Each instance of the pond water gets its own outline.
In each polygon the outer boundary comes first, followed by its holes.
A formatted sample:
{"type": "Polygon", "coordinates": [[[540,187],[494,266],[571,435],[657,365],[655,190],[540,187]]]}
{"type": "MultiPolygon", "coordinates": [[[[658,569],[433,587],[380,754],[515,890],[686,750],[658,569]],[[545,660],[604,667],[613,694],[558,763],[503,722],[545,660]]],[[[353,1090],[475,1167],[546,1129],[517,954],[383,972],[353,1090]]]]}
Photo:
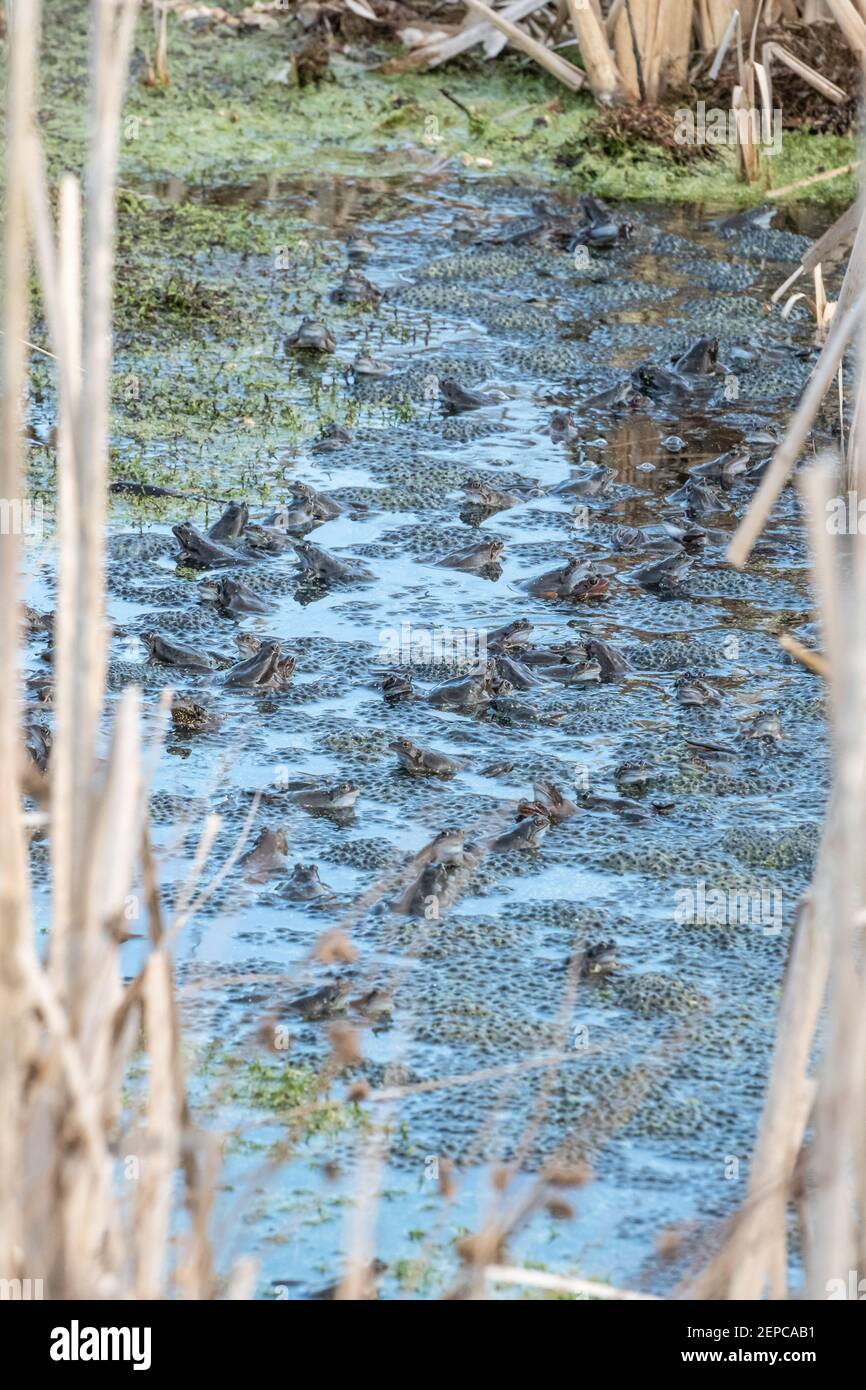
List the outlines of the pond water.
{"type": "MultiPolygon", "coordinates": [[[[208,706],[221,722],[210,732],[169,731],[152,789],[154,832],[168,902],[184,880],[205,815],[222,817],[205,879],[217,871],[254,811],[246,849],[265,826],[286,831],[286,864],[259,884],[236,866],[176,940],[193,1099],[203,1123],[227,1135],[215,1233],[219,1259],[255,1254],[260,1297],[304,1297],[337,1277],[356,1196],[373,1174],[382,1195],[371,1215],[383,1297],[438,1296],[458,1277],[457,1242],[493,1209],[499,1166],[514,1164],[509,1205],[547,1164],[588,1166],[591,1180],[565,1195],[574,1215],[539,1206],[509,1241],[508,1258],[665,1294],[717,1243],[718,1225],[744,1196],[793,912],[811,869],[827,775],[821,684],[779,651],[782,630],[814,642],[806,554],[795,489],[786,489],[743,574],[725,564],[725,547],[756,486],[740,472],[705,514],[676,494],[693,471],[727,451],[748,450],[751,468],[767,457],[815,357],[814,326],[801,300],[787,320],[766,303],[820,227],[810,219],[721,228],[711,210],[615,209],[634,224],[629,240],[583,255],[543,239],[510,239],[538,191],[458,177],[394,178],[301,176],[205,190],[168,182],[146,189],[157,214],[176,205],[255,206],[287,248],[282,257],[200,248],[200,284],[267,286],[261,317],[232,338],[120,340],[117,370],[217,400],[218,431],[154,428],[137,475],[158,482],[170,457],[173,486],[212,500],[112,501],[108,567],[112,701],[128,681],[142,685],[150,709],[166,684],[208,706]],[[369,575],[363,582],[315,586],[302,579],[293,547],[270,555],[230,541],[250,565],[218,572],[181,569],[172,523],[213,524],[227,499],[246,499],[256,520],[284,501],[294,479],[327,493],[342,509],[306,538],[369,575]],[[625,654],[629,668],[615,681],[565,681],[531,664],[535,685],[464,714],[431,705],[429,691],[463,672],[447,637],[455,628],[475,642],[514,618],[530,621],[533,649],[599,638],[625,654]],[[200,673],[149,663],[139,634],[149,630],[236,662],[238,632],[275,639],[297,659],[292,683],[280,693],[224,688],[222,669],[200,673]],[[617,407],[584,404],[648,362],[667,369],[700,336],[718,338],[718,370],[688,377],[686,390],[617,407]],[[389,905],[421,871],[414,855],[451,826],[481,846],[413,916],[389,905]],[[292,1004],[336,979],[350,983],[344,1003],[381,988],[391,1002],[372,1017],[352,1001],[338,1016],[354,1025],[361,1060],[335,1068],[327,1018],[308,1018],[292,1004]],[[541,778],[577,803],[534,849],[490,850],[541,778]],[[584,600],[527,593],[527,582],[573,558],[592,562],[608,584],[584,600]],[[699,529],[681,585],[661,594],[638,581],[637,571],[678,548],[669,529],[699,529]],[[307,778],[358,787],[351,813],[311,814],[284,789],[307,778]],[[385,294],[377,308],[331,302],[358,232],[372,244],[353,266],[385,294]],[[388,746],[398,737],[451,756],[460,766],[449,778],[408,774],[388,746]],[[266,601],[266,614],[221,614],[208,587],[223,572],[242,579],[266,601]],[[439,565],[442,557],[492,537],[504,542],[498,565],[482,574],[439,565]],[[334,353],[298,351],[283,343],[305,315],[326,320],[337,342],[334,353]],[[272,379],[268,420],[243,422],[248,374],[264,361],[272,379]],[[315,864],[330,893],[304,904],[287,889],[294,864],[315,864]],[[494,396],[478,407],[447,415],[437,389],[444,379],[494,396]],[[569,963],[610,941],[620,969],[577,981],[569,963]],[[514,501],[494,513],[472,512],[462,487],[475,476],[514,501]],[[315,943],[342,926],[356,958],[323,963],[315,943]],[[381,685],[388,671],[411,674],[415,697],[387,703],[381,685]],[[711,703],[683,704],[684,675],[703,683],[711,703]],[[753,737],[755,719],[776,712],[783,737],[753,737]],[[384,376],[362,376],[352,369],[360,352],[382,361],[384,376]],[[557,411],[571,412],[571,440],[550,435],[557,411]],[[682,1239],[661,1258],[658,1238],[674,1229],[682,1239]],[[553,492],[560,483],[590,479],[576,494],[553,492]],[[329,420],[346,428],[343,441],[324,438],[329,420]],[[346,1098],[364,1080],[370,1099],[346,1098]],[[621,769],[644,764],[639,783],[621,769]]],[[[115,428],[115,477],[128,477],[124,416],[115,428]]],[[[34,578],[31,601],[54,605],[49,568],[34,578]]],[[[30,673],[44,669],[38,639],[28,650],[30,673]]],[[[143,949],[135,939],[124,948],[132,974],[143,949]]]]}

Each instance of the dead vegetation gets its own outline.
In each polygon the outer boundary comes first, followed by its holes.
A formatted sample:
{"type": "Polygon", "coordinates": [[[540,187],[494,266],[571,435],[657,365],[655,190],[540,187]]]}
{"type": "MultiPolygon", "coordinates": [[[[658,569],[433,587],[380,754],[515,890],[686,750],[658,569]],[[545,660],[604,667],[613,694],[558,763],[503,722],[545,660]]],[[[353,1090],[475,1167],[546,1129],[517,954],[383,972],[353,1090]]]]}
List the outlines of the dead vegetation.
{"type": "MultiPolygon", "coordinates": [[[[170,941],[148,834],[148,774],[161,739],[159,725],[144,730],[140,693],[131,687],[118,700],[106,744],[104,737],[107,644],[104,585],[116,149],[123,88],[138,0],[94,4],[89,141],[84,198],[77,178],[66,174],[60,185],[54,226],[35,117],[40,15],[38,0],[17,0],[12,16],[7,130],[3,366],[3,492],[8,498],[24,496],[21,405],[26,395],[29,262],[36,262],[58,375],[58,601],[54,627],[55,721],[48,775],[30,809],[21,806],[21,693],[18,688],[20,543],[13,533],[0,538],[1,643],[0,734],[7,780],[0,808],[0,1014],[4,1021],[0,1069],[5,1118],[0,1149],[0,1269],[5,1280],[41,1278],[49,1298],[212,1297],[217,1289],[207,1232],[216,1171],[214,1141],[193,1127],[186,1099],[170,941]],[[51,844],[52,912],[47,948],[38,950],[27,851],[37,833],[51,844]],[[148,924],[150,952],[142,970],[127,983],[120,969],[120,948],[131,915],[148,924]],[[147,1078],[131,1115],[123,1095],[131,1058],[139,1049],[147,1059],[147,1078]],[[173,1241],[178,1170],[182,1173],[182,1236],[173,1241]]],[[[236,1292],[249,1293],[249,1279],[238,1270],[236,1292]]]]}
{"type": "Polygon", "coordinates": [[[673,162],[684,166],[718,158],[719,150],[709,143],[687,143],[678,138],[678,128],[673,113],[662,106],[618,106],[602,113],[593,127],[594,142],[601,151],[612,159],[617,159],[633,151],[637,143],[653,146],[663,151],[673,162]]]}
{"type": "MultiPolygon", "coordinates": [[[[862,66],[857,52],[851,48],[838,26],[830,22],[809,24],[793,23],[762,30],[762,41],[784,46],[795,58],[808,64],[846,93],[844,101],[834,103],[783,64],[775,64],[773,87],[775,100],[782,111],[785,128],[821,133],[848,134],[857,124],[860,99],[862,66]]],[[[696,77],[696,90],[709,102],[716,104],[723,102],[736,77],[736,54],[728,53],[715,79],[707,73],[696,77]]]]}

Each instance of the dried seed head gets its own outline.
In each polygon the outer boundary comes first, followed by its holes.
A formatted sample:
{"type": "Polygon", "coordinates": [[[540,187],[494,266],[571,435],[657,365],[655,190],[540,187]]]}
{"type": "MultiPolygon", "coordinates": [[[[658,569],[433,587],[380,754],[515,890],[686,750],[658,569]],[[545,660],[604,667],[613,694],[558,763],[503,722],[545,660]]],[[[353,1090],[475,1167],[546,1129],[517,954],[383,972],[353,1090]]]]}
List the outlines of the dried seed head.
{"type": "Polygon", "coordinates": [[[351,963],[356,959],[357,953],[345,933],[340,928],[336,928],[323,934],[316,942],[313,953],[316,959],[325,964],[342,963],[351,963]]]}
{"type": "Polygon", "coordinates": [[[561,1198],[555,1197],[548,1200],[545,1204],[545,1209],[551,1217],[557,1220],[568,1220],[573,1218],[575,1214],[572,1206],[561,1198]]]}
{"type": "Polygon", "coordinates": [[[361,1056],[357,1031],[351,1024],[340,1022],[331,1025],[328,1032],[334,1055],[338,1063],[342,1066],[352,1066],[360,1062],[361,1056]]]}
{"type": "Polygon", "coordinates": [[[550,1185],[558,1187],[580,1187],[586,1185],[592,1178],[592,1168],[582,1160],[568,1165],[553,1165],[544,1172],[544,1179],[550,1185]]]}
{"type": "Polygon", "coordinates": [[[663,1260],[672,1260],[679,1254],[683,1244],[683,1233],[675,1228],[668,1228],[659,1233],[656,1244],[657,1253],[663,1260]]]}

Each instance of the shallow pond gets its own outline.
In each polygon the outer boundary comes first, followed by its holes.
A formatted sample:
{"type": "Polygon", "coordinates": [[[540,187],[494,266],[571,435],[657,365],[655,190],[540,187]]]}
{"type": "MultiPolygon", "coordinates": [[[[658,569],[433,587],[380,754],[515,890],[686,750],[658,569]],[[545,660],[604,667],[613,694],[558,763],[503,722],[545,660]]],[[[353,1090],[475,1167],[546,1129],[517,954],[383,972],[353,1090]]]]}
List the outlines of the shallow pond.
{"type": "MultiPolygon", "coordinates": [[[[257,884],[236,867],[177,942],[194,1100],[205,1123],[229,1135],[215,1237],[220,1257],[254,1252],[262,1297],[302,1297],[336,1277],[356,1192],[379,1175],[374,1252],[387,1264],[383,1296],[434,1296],[451,1286],[459,1263],[454,1243],[491,1209],[497,1165],[519,1164],[514,1194],[547,1162],[589,1164],[593,1179],[568,1195],[574,1217],[542,1207],[511,1240],[509,1258],[665,1293],[714,1242],[716,1226],[744,1195],[793,909],[809,874],[825,789],[822,688],[778,648],[783,629],[813,641],[807,565],[795,490],[787,488],[744,573],[725,565],[725,546],[755,489],[748,476],[719,489],[717,511],[697,517],[676,494],[694,468],[745,445],[754,465],[766,457],[817,352],[802,301],[786,321],[766,303],[821,226],[720,228],[709,210],[618,209],[635,224],[629,241],[587,255],[496,234],[530,212],[533,193],[453,175],[394,177],[297,177],[203,190],[169,182],[140,189],[157,218],[180,206],[253,207],[273,232],[270,252],[199,246],[191,270],[200,297],[249,293],[256,321],[120,335],[117,373],[138,384],[117,415],[114,474],[170,485],[212,500],[113,501],[109,557],[112,694],[136,681],[153,705],[166,684],[208,705],[221,721],[213,732],[169,732],[153,789],[154,830],[168,900],[184,879],[205,814],[223,818],[206,877],[215,872],[244,828],[284,827],[289,851],[283,870],[257,884]],[[212,601],[213,572],[180,569],[171,523],[213,524],[227,499],[246,497],[256,518],[281,503],[296,478],[337,500],[342,510],[307,539],[372,573],[367,582],[318,588],[301,580],[293,548],[272,556],[235,543],[250,565],[232,571],[266,600],[266,614],[226,617],[212,601]],[[426,699],[434,686],[461,673],[453,630],[475,642],[512,619],[529,619],[536,648],[600,637],[626,655],[629,669],[617,681],[563,682],[532,666],[537,685],[469,713],[448,713],[426,699]],[[577,801],[577,814],[550,829],[537,849],[485,853],[449,873],[441,913],[394,914],[388,904],[420,871],[411,858],[448,826],[479,842],[509,827],[540,777],[577,801]],[[223,688],[221,672],[189,673],[150,663],[139,635],[148,629],[236,661],[239,631],[275,638],[297,658],[292,684],[277,694],[223,688]],[[718,338],[722,370],[691,378],[688,393],[617,408],[582,405],[647,361],[666,367],[703,334],[718,338]],[[351,982],[350,1001],[377,986],[392,999],[384,1013],[348,1006],[363,1059],[333,1076],[328,1019],[306,1018],[291,1005],[334,979],[351,982]],[[680,587],[662,594],[640,584],[636,572],[675,547],[664,527],[697,523],[707,532],[680,587]],[[605,593],[579,601],[532,596],[525,582],[576,557],[594,562],[609,581],[605,593]],[[363,230],[372,246],[354,265],[385,294],[378,308],[332,303],[352,235],[363,230]],[[284,788],[309,776],[359,788],[353,812],[311,815],[284,788]],[[407,774],[388,746],[401,736],[461,763],[451,778],[407,774]],[[491,536],[504,542],[498,567],[484,575],[439,565],[441,557],[491,536]],[[305,315],[326,319],[337,341],[333,354],[295,351],[284,343],[305,315]],[[568,963],[599,943],[616,942],[617,972],[575,982],[568,963]],[[480,407],[445,415],[437,389],[444,379],[502,394],[480,407]],[[331,893],[304,905],[286,892],[293,865],[315,863],[331,893]],[[496,513],[473,513],[461,488],[476,476],[516,499],[496,513]],[[312,951],[324,933],[341,925],[358,956],[325,964],[312,951]],[[416,698],[387,703],[381,687],[388,670],[412,674],[416,698]],[[611,478],[576,495],[551,491],[603,465],[611,478]],[[682,676],[706,682],[718,703],[683,704],[682,676]],[[140,396],[179,402],[170,423],[137,408],[140,396]],[[752,737],[757,716],[778,712],[783,738],[752,737]],[[386,374],[365,377],[352,370],[359,353],[372,353],[386,374]],[[570,410],[574,439],[551,437],[551,420],[570,410]],[[663,1261],[657,1240],[675,1228],[683,1243],[663,1261]],[[346,1095],[364,1079],[373,1093],[358,1105],[346,1095]],[[622,764],[647,764],[638,785],[622,764]]],[[[50,569],[32,583],[37,607],[54,604],[50,569]]],[[[29,647],[30,671],[45,670],[38,639],[29,647]]],[[[51,407],[33,402],[37,435],[51,407]]],[[[141,947],[125,946],[132,973],[141,947]]]]}

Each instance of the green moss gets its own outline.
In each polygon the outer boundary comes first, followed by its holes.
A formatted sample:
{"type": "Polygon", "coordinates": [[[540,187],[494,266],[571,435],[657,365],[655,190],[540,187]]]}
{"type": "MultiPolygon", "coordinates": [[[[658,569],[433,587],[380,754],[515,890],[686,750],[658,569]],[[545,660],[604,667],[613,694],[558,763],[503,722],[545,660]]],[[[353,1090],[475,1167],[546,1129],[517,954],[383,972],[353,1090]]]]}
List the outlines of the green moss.
{"type": "MultiPolygon", "coordinates": [[[[679,168],[661,151],[637,144],[614,161],[602,154],[593,132],[598,113],[589,96],[574,95],[519,55],[507,51],[492,63],[480,63],[471,55],[436,72],[386,75],[338,53],[332,55],[332,81],[300,89],[286,82],[290,42],[287,28],[235,36],[213,33],[196,35],[172,13],[169,20],[169,87],[149,89],[135,70],[124,110],[120,159],[121,181],[128,189],[159,180],[168,196],[182,196],[187,188],[244,182],[254,202],[272,175],[344,172],[399,175],[418,172],[418,153],[462,157],[473,170],[479,158],[493,162],[487,178],[518,173],[524,178],[559,181],[606,196],[743,205],[762,200],[764,185],[747,187],[737,181],[733,151],[692,170],[679,168]],[[442,94],[443,81],[468,115],[442,94]]],[[[52,176],[82,164],[85,127],[81,101],[87,66],[87,8],[69,0],[48,0],[44,44],[42,122],[52,176]]],[[[251,208],[185,206],[175,209],[164,225],[183,243],[208,243],[216,230],[220,245],[238,250],[266,250],[267,228],[251,208]]],[[[773,161],[772,182],[778,187],[853,159],[852,140],[786,131],[782,151],[773,161]]],[[[854,196],[852,178],[812,186],[796,196],[811,202],[837,202],[854,196]]],[[[136,40],[140,51],[153,49],[151,17],[143,11],[136,40]]]]}

